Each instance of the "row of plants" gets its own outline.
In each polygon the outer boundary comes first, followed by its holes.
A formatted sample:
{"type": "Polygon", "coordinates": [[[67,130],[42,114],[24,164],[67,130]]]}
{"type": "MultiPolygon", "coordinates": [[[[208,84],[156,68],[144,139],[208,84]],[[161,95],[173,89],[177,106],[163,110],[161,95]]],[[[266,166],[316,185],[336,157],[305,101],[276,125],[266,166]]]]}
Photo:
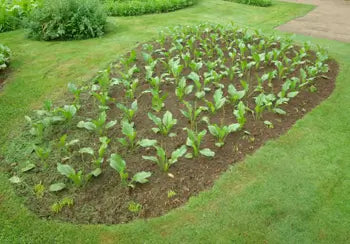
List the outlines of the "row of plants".
{"type": "Polygon", "coordinates": [[[102,0],[107,11],[109,15],[116,16],[131,16],[147,14],[169,12],[184,8],[194,4],[199,0],[102,0]]]}
{"type": "Polygon", "coordinates": [[[238,3],[257,6],[263,7],[267,7],[272,5],[272,0],[224,0],[227,1],[236,2],[238,3]]]}
{"type": "Polygon", "coordinates": [[[294,46],[291,40],[272,36],[267,37],[258,31],[253,32],[233,26],[203,24],[196,26],[181,26],[162,33],[157,41],[139,46],[106,70],[100,72],[91,84],[80,87],[70,83],[68,89],[74,98],[70,103],[56,107],[49,101],[31,117],[26,116],[33,145],[24,164],[17,166],[17,173],[10,179],[13,183],[26,185],[24,192],[34,202],[45,196],[46,204],[50,204],[56,215],[65,206],[74,207],[73,199],[82,187],[90,187],[97,177],[103,177],[112,171],[117,183],[122,187],[133,189],[152,181],[152,177],[155,173],[153,165],[157,165],[160,172],[165,172],[172,178],[178,162],[184,160],[195,168],[202,158],[215,158],[225,146],[236,147],[227,143],[242,133],[250,135],[244,126],[252,120],[273,129],[273,122],[264,119],[265,114],[287,115],[284,107],[302,91],[317,92],[316,79],[328,72],[327,55],[324,50],[319,49],[314,55],[309,42],[300,47],[294,46]]]}
{"type": "Polygon", "coordinates": [[[11,51],[7,46],[0,44],[0,73],[7,68],[8,68],[10,62],[11,56],[11,51]]]}

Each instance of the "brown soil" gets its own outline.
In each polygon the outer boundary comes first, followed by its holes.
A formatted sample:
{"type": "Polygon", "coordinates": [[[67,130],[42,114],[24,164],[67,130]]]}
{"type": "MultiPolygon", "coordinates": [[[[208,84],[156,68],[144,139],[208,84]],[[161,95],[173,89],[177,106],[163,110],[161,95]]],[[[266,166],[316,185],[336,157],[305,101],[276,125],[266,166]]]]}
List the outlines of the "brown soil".
{"type": "MultiPolygon", "coordinates": [[[[107,134],[113,139],[110,145],[109,153],[117,152],[121,154],[127,163],[127,169],[130,175],[143,170],[152,172],[149,183],[137,186],[134,190],[121,186],[119,177],[106,161],[103,165],[103,173],[98,178],[94,179],[82,188],[76,189],[70,187],[68,195],[74,197],[74,206],[70,208],[64,208],[57,216],[50,211],[50,205],[68,194],[64,192],[47,195],[41,199],[37,199],[24,188],[17,189],[20,195],[27,196],[29,208],[40,216],[78,223],[102,223],[107,224],[124,223],[137,218],[148,218],[162,215],[172,209],[181,206],[192,196],[211,187],[216,179],[232,164],[242,160],[246,155],[251,154],[268,140],[275,138],[286,132],[294,123],[330,95],[334,88],[339,65],[334,60],[328,61],[329,72],[323,76],[316,79],[314,84],[317,88],[317,92],[311,92],[307,89],[301,91],[296,98],[281,107],[288,113],[284,116],[275,114],[271,112],[264,112],[262,120],[255,120],[251,114],[247,112],[247,123],[242,131],[229,135],[224,146],[220,148],[214,147],[215,140],[208,132],[202,144],[202,148],[208,147],[216,152],[215,158],[200,157],[195,159],[188,159],[182,158],[170,168],[169,172],[173,177],[161,171],[154,163],[142,159],[142,155],[155,155],[154,149],[138,148],[131,152],[119,146],[114,138],[123,136],[120,132],[120,123],[107,134]],[[128,206],[131,201],[142,204],[142,210],[136,214],[128,211],[128,206]],[[265,119],[272,122],[275,128],[269,129],[264,123],[265,119]],[[168,198],[169,189],[177,193],[174,197],[168,198]]],[[[156,135],[149,129],[155,126],[147,116],[147,112],[151,111],[151,95],[140,93],[150,87],[142,78],[145,74],[143,69],[138,75],[140,81],[140,85],[136,93],[138,98],[139,109],[134,120],[139,139],[145,138],[156,139],[164,146],[169,153],[185,143],[187,134],[182,128],[190,126],[179,110],[183,108],[174,95],[174,85],[166,83],[162,87],[162,91],[169,94],[164,108],[158,116],[163,115],[164,111],[169,110],[178,121],[172,132],[176,132],[177,136],[173,138],[156,135]]],[[[46,185],[62,181],[63,177],[58,175],[54,165],[51,171],[34,170],[30,179],[26,180],[28,185],[34,185],[41,181],[46,185]]],[[[210,115],[210,123],[217,123],[230,124],[236,122],[232,112],[232,105],[228,104],[214,115],[210,115]]],[[[92,138],[91,133],[81,131],[73,127],[64,131],[68,133],[87,133],[81,137],[83,146],[97,146],[99,137],[92,138]]],[[[96,118],[96,104],[90,102],[80,113],[87,117],[96,118]]],[[[108,113],[109,120],[118,119],[120,122],[121,112],[112,104],[108,113]]],[[[114,88],[111,95],[119,102],[125,97],[123,89],[114,88]]],[[[257,94],[253,94],[249,97],[244,99],[245,104],[254,109],[254,96],[257,94]]],[[[273,66],[267,66],[255,71],[250,76],[261,75],[265,70],[270,70],[273,66]]],[[[282,83],[275,79],[273,91],[275,95],[280,88],[282,83]]],[[[137,67],[145,67],[142,58],[138,56],[137,67]]],[[[75,168],[82,164],[92,164],[89,162],[79,162],[80,157],[76,156],[77,163],[75,168]]],[[[206,124],[198,123],[198,130],[207,129],[206,124]]],[[[164,72],[159,63],[157,67],[158,75],[164,72]]],[[[230,82],[227,78],[221,81],[226,87],[230,82]]],[[[310,60],[315,59],[315,54],[310,52],[310,60]]],[[[212,98],[212,91],[206,98],[212,98]]],[[[237,79],[236,87],[241,88],[237,79]]],[[[186,97],[187,102],[194,97],[186,97]]],[[[185,70],[185,74],[189,74],[189,70],[185,70]]],[[[272,88],[264,87],[267,91],[272,88]]],[[[291,77],[298,74],[292,73],[291,77]]]]}

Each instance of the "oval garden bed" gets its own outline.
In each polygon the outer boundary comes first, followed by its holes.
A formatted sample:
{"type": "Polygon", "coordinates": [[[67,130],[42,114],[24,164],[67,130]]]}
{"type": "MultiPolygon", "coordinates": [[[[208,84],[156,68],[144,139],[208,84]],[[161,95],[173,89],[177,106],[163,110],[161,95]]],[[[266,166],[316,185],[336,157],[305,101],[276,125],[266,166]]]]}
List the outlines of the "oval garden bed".
{"type": "Polygon", "coordinates": [[[99,73],[92,83],[80,88],[71,83],[68,87],[73,99],[66,104],[56,108],[49,101],[44,104],[43,108],[27,119],[29,129],[24,138],[33,144],[22,163],[12,164],[8,169],[18,194],[25,197],[27,206],[41,217],[58,219],[78,223],[102,223],[111,224],[128,222],[133,219],[159,216],[183,204],[192,196],[212,186],[214,181],[231,165],[253,152],[269,139],[279,136],[291,127],[293,123],[329,96],[333,89],[338,68],[336,63],[329,59],[324,50],[312,51],[309,43],[299,46],[294,45],[290,40],[264,36],[260,33],[234,27],[202,25],[193,27],[178,27],[171,30],[169,35],[163,35],[156,41],[140,45],[106,70],[99,73]]]}

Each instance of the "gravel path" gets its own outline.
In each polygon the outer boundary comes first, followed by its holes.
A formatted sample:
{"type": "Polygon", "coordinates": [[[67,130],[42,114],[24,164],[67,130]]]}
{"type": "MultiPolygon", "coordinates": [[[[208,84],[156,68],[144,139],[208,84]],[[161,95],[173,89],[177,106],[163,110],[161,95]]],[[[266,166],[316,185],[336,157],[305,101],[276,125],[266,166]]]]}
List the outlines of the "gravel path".
{"type": "Polygon", "coordinates": [[[317,37],[332,39],[344,42],[350,42],[350,0],[283,0],[285,1],[309,4],[318,6],[312,11],[306,15],[302,17],[293,20],[276,28],[282,31],[290,32],[317,37]]]}

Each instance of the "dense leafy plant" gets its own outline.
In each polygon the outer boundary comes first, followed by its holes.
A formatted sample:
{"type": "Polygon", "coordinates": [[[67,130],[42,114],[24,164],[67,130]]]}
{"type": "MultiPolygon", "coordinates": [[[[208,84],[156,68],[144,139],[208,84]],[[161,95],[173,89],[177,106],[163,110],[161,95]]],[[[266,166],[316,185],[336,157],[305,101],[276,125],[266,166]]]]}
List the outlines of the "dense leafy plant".
{"type": "Polygon", "coordinates": [[[98,0],[46,0],[41,8],[34,9],[29,16],[27,26],[29,30],[29,37],[48,41],[51,40],[68,40],[93,38],[103,36],[106,22],[106,15],[102,5],[98,0]]]}
{"type": "Polygon", "coordinates": [[[102,0],[104,3],[104,5],[110,15],[117,16],[130,16],[146,14],[154,13],[169,12],[177,10],[195,4],[198,0],[102,0]]]}
{"type": "Polygon", "coordinates": [[[11,51],[8,47],[1,44],[0,45],[0,73],[3,69],[4,71],[8,66],[10,62],[11,56],[11,51]]]}

